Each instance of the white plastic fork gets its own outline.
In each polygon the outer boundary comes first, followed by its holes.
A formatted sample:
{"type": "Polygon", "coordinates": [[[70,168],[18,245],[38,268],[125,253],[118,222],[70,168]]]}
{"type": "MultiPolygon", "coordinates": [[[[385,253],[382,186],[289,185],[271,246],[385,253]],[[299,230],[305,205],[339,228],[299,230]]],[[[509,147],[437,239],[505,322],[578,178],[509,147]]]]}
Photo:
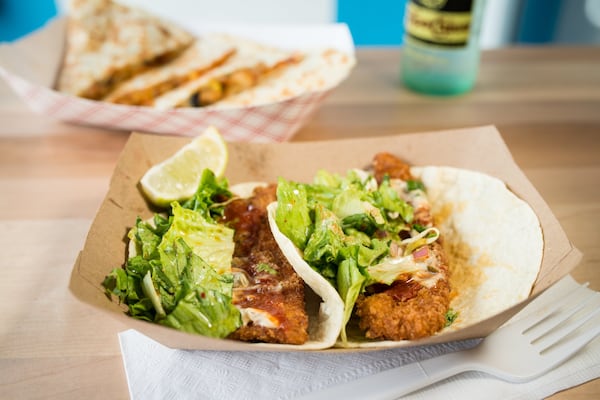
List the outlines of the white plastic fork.
{"type": "Polygon", "coordinates": [[[587,289],[587,284],[579,286],[558,302],[551,303],[513,322],[506,324],[488,336],[477,346],[467,350],[450,353],[437,357],[391,369],[303,396],[303,400],[358,399],[370,399],[377,400],[396,399],[402,396],[457,374],[468,371],[481,371],[510,382],[525,382],[536,378],[553,369],[571,357],[600,334],[600,293],[587,289]]]}

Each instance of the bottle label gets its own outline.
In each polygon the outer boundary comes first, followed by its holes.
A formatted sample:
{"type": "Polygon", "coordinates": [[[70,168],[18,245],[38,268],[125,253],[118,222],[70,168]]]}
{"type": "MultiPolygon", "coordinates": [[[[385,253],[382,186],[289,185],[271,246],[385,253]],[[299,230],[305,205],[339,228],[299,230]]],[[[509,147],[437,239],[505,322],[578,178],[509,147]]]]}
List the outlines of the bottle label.
{"type": "Polygon", "coordinates": [[[447,46],[464,46],[468,43],[471,24],[471,20],[473,0],[410,0],[407,8],[406,25],[406,30],[408,35],[415,39],[438,45],[447,46]]]}

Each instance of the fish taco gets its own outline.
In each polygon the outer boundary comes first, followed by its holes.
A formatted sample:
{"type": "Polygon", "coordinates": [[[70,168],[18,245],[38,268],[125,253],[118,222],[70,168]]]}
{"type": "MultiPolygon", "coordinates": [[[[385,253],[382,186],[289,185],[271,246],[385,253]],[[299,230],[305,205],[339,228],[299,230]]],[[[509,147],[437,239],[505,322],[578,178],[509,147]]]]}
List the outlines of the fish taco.
{"type": "MultiPolygon", "coordinates": [[[[127,306],[127,313],[134,318],[156,323],[193,334],[257,343],[266,343],[302,349],[320,349],[333,346],[337,338],[338,316],[324,307],[319,311],[312,312],[305,294],[305,283],[282,253],[271,232],[266,212],[268,204],[275,200],[276,186],[254,183],[229,187],[226,180],[218,178],[207,168],[203,173],[197,192],[190,198],[182,202],[175,201],[148,220],[138,219],[128,234],[128,255],[123,267],[116,268],[106,276],[103,285],[110,297],[114,296],[127,306]]],[[[324,297],[335,304],[337,299],[324,297]]]]}
{"type": "Polygon", "coordinates": [[[321,170],[311,184],[279,180],[277,202],[269,205],[269,215],[275,239],[301,277],[310,276],[313,290],[318,292],[335,288],[339,297],[331,304],[342,316],[337,347],[382,347],[397,346],[471,325],[511,307],[527,298],[540,268],[543,248],[543,237],[537,217],[531,208],[511,192],[501,181],[482,173],[455,168],[434,166],[414,167],[389,153],[378,153],[367,170],[350,170],[344,177],[321,170]]]}

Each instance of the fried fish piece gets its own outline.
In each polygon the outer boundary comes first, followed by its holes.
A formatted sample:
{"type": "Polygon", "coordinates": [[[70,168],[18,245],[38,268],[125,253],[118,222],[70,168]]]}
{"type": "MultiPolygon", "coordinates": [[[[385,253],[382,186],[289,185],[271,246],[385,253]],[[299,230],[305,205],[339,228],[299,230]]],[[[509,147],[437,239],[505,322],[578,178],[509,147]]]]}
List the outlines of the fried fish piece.
{"type": "Polygon", "coordinates": [[[282,253],[270,230],[266,209],[267,205],[276,199],[276,185],[256,188],[252,197],[244,199],[237,199],[229,203],[225,209],[223,222],[235,230],[234,239],[235,247],[232,265],[235,278],[233,294],[233,303],[240,309],[244,324],[228,337],[244,341],[293,344],[304,344],[308,339],[308,318],[305,307],[304,283],[282,253]]]}

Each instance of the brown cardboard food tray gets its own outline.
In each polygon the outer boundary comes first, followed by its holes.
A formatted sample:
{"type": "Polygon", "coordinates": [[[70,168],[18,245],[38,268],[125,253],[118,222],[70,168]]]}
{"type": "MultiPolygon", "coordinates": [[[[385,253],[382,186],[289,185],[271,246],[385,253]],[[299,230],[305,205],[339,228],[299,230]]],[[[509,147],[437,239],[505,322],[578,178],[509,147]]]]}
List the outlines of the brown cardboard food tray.
{"type": "MultiPolygon", "coordinates": [[[[529,299],[485,320],[462,329],[399,345],[410,346],[444,342],[485,336],[500,326],[532,299],[571,271],[581,259],[581,254],[570,242],[553,213],[513,159],[499,132],[492,125],[464,129],[329,141],[267,144],[261,143],[229,143],[229,163],[225,174],[231,184],[247,181],[275,181],[279,175],[298,180],[309,180],[319,168],[342,173],[349,168],[366,166],[377,151],[389,151],[405,159],[414,165],[447,165],[480,171],[501,179],[519,197],[529,203],[539,218],[544,238],[543,261],[529,299]]],[[[277,345],[243,343],[229,340],[220,340],[184,333],[154,324],[136,320],[124,314],[124,308],[108,299],[101,284],[104,278],[113,268],[122,265],[126,256],[126,234],[138,216],[148,219],[153,213],[138,187],[139,180],[149,167],[165,159],[191,139],[139,133],[132,133],[119,159],[107,194],[90,229],[85,245],[79,256],[72,272],[70,288],[79,300],[107,312],[127,325],[171,348],[189,349],[248,350],[279,350],[277,345]]]]}

